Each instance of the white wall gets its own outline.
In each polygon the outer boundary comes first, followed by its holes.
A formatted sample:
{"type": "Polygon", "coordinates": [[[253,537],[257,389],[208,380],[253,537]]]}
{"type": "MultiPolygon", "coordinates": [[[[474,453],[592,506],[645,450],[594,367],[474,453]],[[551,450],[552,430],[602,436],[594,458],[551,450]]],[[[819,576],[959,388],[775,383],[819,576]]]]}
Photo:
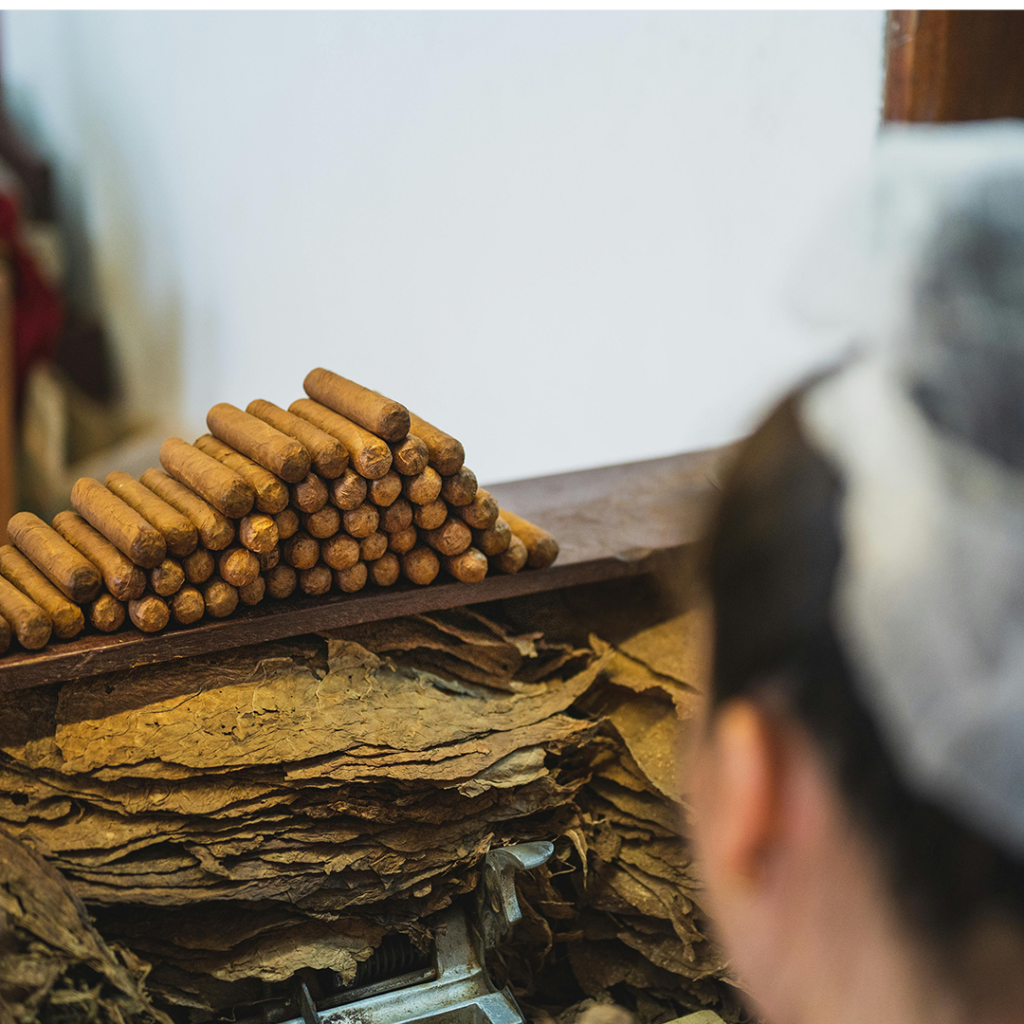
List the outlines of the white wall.
{"type": "Polygon", "coordinates": [[[94,292],[113,334],[135,407],[154,413],[181,411],[199,428],[210,403],[265,397],[285,405],[300,393],[305,370],[321,363],[395,397],[464,440],[472,467],[490,481],[626,460],[719,443],[739,435],[770,395],[822,355],[795,332],[779,300],[784,273],[824,202],[867,153],[877,127],[882,79],[882,13],[386,14],[4,12],[2,62],[10,101],[33,137],[58,165],[74,255],[92,261],[76,287],[94,292]]]}

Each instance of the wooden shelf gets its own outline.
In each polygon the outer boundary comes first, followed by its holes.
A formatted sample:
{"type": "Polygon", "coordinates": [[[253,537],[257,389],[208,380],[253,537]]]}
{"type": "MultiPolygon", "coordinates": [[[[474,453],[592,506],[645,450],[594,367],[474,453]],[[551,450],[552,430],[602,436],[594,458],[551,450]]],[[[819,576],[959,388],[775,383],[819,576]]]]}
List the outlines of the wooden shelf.
{"type": "Polygon", "coordinates": [[[421,588],[407,583],[348,595],[268,601],[227,618],[148,635],[130,628],[112,635],[92,634],[67,642],[55,641],[39,652],[15,652],[0,659],[0,692],[74,679],[355,624],[652,572],[681,548],[701,537],[724,450],[715,450],[499,484],[488,488],[502,505],[550,530],[560,540],[561,552],[558,562],[549,569],[489,577],[479,584],[443,583],[421,588]]]}

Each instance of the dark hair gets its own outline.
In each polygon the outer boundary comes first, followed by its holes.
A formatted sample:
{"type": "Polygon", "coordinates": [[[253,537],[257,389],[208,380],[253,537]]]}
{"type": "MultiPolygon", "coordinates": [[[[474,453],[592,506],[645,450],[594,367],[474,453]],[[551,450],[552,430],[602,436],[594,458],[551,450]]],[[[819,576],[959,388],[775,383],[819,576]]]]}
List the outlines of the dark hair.
{"type": "Polygon", "coordinates": [[[857,693],[855,673],[833,626],[832,604],[835,576],[842,549],[838,520],[844,482],[831,465],[808,443],[799,426],[799,392],[779,405],[741,450],[726,480],[710,545],[709,578],[715,612],[713,707],[740,695],[755,698],[767,679],[783,687],[788,709],[817,742],[856,821],[876,845],[897,900],[910,924],[941,944],[955,946],[973,925],[994,913],[1024,928],[1024,865],[926,799],[919,797],[904,783],[874,721],[857,693]]]}

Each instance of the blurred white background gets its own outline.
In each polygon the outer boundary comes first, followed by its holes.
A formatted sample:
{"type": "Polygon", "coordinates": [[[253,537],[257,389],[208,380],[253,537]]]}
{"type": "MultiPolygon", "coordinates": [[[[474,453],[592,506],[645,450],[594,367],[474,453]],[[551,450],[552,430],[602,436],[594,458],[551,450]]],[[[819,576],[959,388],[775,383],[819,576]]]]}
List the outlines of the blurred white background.
{"type": "Polygon", "coordinates": [[[195,436],[211,403],[265,397],[285,406],[300,394],[305,371],[322,364],[390,395],[462,439],[479,477],[492,481],[629,460],[722,443],[738,436],[779,389],[828,355],[798,331],[782,300],[787,271],[825,205],[866,158],[878,126],[882,86],[883,13],[149,13],[13,12],[4,14],[2,60],[9,103],[26,133],[56,166],[74,291],[105,317],[132,408],[195,436]]]}

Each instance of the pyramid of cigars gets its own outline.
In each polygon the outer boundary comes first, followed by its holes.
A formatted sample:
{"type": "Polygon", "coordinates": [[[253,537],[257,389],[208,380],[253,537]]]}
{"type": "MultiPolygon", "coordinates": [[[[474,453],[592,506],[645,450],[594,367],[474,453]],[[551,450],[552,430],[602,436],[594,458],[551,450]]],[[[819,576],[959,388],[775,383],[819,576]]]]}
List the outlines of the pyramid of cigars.
{"type": "Polygon", "coordinates": [[[71,491],[72,510],[59,513],[50,526],[32,513],[19,512],[8,522],[9,545],[0,548],[0,654],[15,640],[25,649],[42,649],[53,636],[69,640],[87,627],[113,633],[129,621],[145,633],[231,615],[236,609],[264,601],[390,586],[402,579],[423,587],[445,577],[472,584],[491,572],[510,573],[549,566],[558,555],[558,544],[548,532],[499,507],[464,464],[463,444],[391,400],[327,370],[315,368],[303,381],[307,396],[284,410],[262,399],[251,402],[245,411],[224,402],[213,407],[206,418],[210,433],[189,444],[178,437],[166,440],[159,451],[162,469],[150,468],[137,480],[124,472],[111,472],[104,482],[81,477],[71,491]]]}

